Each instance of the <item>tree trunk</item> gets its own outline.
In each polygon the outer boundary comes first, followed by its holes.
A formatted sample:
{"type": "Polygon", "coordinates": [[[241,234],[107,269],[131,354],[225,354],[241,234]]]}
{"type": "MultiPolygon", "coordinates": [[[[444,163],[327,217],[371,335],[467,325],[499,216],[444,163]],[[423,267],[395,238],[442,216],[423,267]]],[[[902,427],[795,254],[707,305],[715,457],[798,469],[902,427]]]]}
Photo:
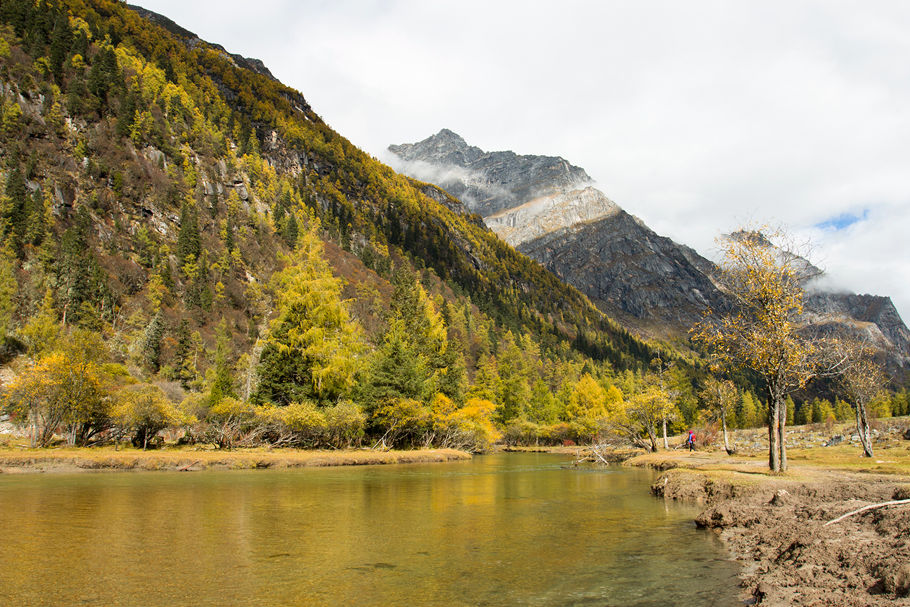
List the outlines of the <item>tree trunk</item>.
{"type": "Polygon", "coordinates": [[[662,430],[664,449],[669,450],[668,440],[667,435],[667,418],[663,416],[662,423],[662,430]]]}
{"type": "Polygon", "coordinates": [[[779,472],[786,472],[788,466],[786,450],[786,437],[785,433],[787,413],[787,405],[783,402],[779,402],[777,406],[778,410],[779,420],[778,430],[779,434],[779,448],[780,452],[779,459],[779,472]]]}
{"type": "Polygon", "coordinates": [[[649,424],[648,429],[648,434],[651,446],[651,452],[658,452],[658,447],[655,429],[649,424]]]}
{"type": "Polygon", "coordinates": [[[772,397],[769,403],[768,428],[769,430],[769,467],[772,472],[780,472],[779,447],[779,441],[780,437],[779,430],[779,417],[778,413],[779,405],[778,400],[772,397]]]}
{"type": "Polygon", "coordinates": [[[873,457],[873,452],[871,442],[871,435],[870,428],[864,403],[857,402],[856,407],[857,429],[863,448],[865,457],[873,457]]]}
{"type": "Polygon", "coordinates": [[[722,428],[723,438],[725,451],[728,455],[730,451],[728,440],[727,426],[726,419],[726,410],[721,411],[722,428]]]}

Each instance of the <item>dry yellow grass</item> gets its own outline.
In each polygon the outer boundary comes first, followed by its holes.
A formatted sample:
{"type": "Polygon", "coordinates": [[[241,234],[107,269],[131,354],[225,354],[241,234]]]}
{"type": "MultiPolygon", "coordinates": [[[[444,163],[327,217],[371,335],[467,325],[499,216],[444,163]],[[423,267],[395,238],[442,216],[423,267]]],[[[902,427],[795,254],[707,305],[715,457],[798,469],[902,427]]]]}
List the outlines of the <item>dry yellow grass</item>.
{"type": "Polygon", "coordinates": [[[626,461],[625,465],[659,469],[682,468],[723,476],[725,472],[733,476],[766,476],[770,478],[786,477],[795,480],[804,480],[817,477],[821,472],[845,472],[895,475],[910,478],[910,447],[903,446],[877,449],[873,458],[862,457],[856,446],[840,445],[826,448],[800,449],[788,449],[789,470],[782,475],[772,474],[769,469],[766,454],[753,454],[729,456],[721,451],[698,451],[691,453],[684,451],[665,451],[640,455],[626,461]]]}
{"type": "Polygon", "coordinates": [[[440,462],[469,459],[471,454],[453,449],[436,449],[405,451],[344,450],[328,451],[286,449],[256,449],[225,451],[174,449],[147,451],[104,447],[100,448],[20,449],[0,448],[0,473],[31,472],[70,472],[90,470],[180,470],[281,468],[440,462]]]}

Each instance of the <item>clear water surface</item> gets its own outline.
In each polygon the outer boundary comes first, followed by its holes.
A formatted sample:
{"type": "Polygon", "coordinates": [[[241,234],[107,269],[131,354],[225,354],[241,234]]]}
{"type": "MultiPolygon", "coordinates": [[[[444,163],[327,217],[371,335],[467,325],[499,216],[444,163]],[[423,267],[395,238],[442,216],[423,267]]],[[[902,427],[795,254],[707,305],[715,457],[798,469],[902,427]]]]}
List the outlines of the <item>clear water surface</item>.
{"type": "Polygon", "coordinates": [[[180,473],[118,473],[0,476],[0,605],[273,606],[289,605],[438,606],[565,606],[737,605],[737,569],[711,534],[694,529],[692,508],[666,504],[648,495],[653,472],[638,470],[572,467],[565,457],[542,454],[498,454],[458,463],[314,469],[180,473]]]}

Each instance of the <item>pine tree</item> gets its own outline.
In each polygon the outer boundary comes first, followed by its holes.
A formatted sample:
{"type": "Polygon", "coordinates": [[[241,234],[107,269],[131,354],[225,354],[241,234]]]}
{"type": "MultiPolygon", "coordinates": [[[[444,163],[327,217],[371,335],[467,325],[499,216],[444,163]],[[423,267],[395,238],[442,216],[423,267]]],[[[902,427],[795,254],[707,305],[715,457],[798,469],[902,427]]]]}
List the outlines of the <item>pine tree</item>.
{"type": "Polygon", "coordinates": [[[374,413],[377,408],[396,399],[411,399],[417,401],[424,400],[427,396],[427,371],[425,362],[414,348],[403,321],[399,319],[393,319],[381,345],[373,357],[368,381],[363,390],[361,398],[368,413],[374,413]]]}
{"type": "Polygon", "coordinates": [[[501,387],[501,380],[499,375],[497,362],[495,357],[482,356],[478,363],[478,368],[474,383],[470,388],[468,394],[469,398],[476,398],[484,400],[488,400],[495,403],[498,400],[501,387]]]}
{"type": "Polygon", "coordinates": [[[231,340],[226,321],[223,317],[217,328],[216,348],[213,367],[210,371],[208,395],[209,404],[214,406],[226,398],[236,398],[236,393],[234,387],[232,375],[232,365],[230,359],[232,353],[231,340]]]}
{"type": "Polygon", "coordinates": [[[500,421],[504,423],[523,414],[530,400],[531,392],[524,360],[521,350],[517,344],[511,331],[508,331],[500,344],[499,352],[497,357],[500,380],[500,390],[496,401],[498,405],[497,414],[500,421]]]}
{"type": "Polygon", "coordinates": [[[28,212],[28,206],[29,202],[24,177],[17,161],[7,175],[5,186],[6,199],[3,211],[3,239],[12,243],[14,250],[18,256],[22,257],[22,246],[27,235],[29,217],[28,212]]]}
{"type": "Polygon", "coordinates": [[[201,251],[201,244],[196,209],[185,201],[181,207],[180,224],[177,246],[177,258],[181,266],[185,263],[188,257],[192,255],[194,259],[199,259],[201,251]]]}
{"type": "Polygon", "coordinates": [[[8,245],[0,249],[0,351],[4,348],[6,341],[16,310],[16,297],[18,289],[18,285],[15,274],[15,258],[8,245]]]}
{"type": "Polygon", "coordinates": [[[258,371],[260,380],[255,400],[285,405],[307,399],[329,404],[351,392],[362,346],[360,326],[351,319],[341,295],[340,281],[334,277],[324,257],[324,250],[314,228],[301,235],[300,245],[287,260],[288,265],[272,279],[277,296],[277,318],[273,321],[260,360],[258,371]]]}
{"type": "Polygon", "coordinates": [[[298,235],[298,224],[294,214],[290,213],[287,217],[281,234],[287,245],[292,248],[296,246],[298,235]]]}
{"type": "Polygon", "coordinates": [[[189,388],[190,383],[195,379],[195,371],[193,361],[193,343],[187,319],[183,317],[178,327],[176,339],[176,347],[174,357],[175,377],[185,389],[189,388]]]}
{"type": "Polygon", "coordinates": [[[145,365],[156,374],[160,368],[161,344],[165,328],[162,314],[159,309],[145,330],[142,351],[142,358],[145,365]]]}

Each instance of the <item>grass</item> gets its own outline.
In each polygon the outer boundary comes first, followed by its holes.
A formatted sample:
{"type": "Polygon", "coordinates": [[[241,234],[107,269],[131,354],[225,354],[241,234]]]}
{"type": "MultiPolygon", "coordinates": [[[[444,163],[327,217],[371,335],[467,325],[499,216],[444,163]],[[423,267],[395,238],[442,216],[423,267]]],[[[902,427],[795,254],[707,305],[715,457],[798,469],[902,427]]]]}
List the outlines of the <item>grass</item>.
{"type": "Polygon", "coordinates": [[[227,451],[217,450],[169,449],[147,451],[109,447],[86,448],[17,449],[0,447],[0,472],[8,473],[27,472],[73,472],[87,470],[179,470],[284,468],[439,462],[470,459],[470,454],[452,449],[435,449],[403,451],[342,450],[330,451],[287,449],[242,449],[227,451]]]}
{"type": "Polygon", "coordinates": [[[681,468],[704,473],[712,477],[742,480],[748,478],[759,480],[763,477],[770,479],[810,480],[818,477],[820,473],[835,473],[839,472],[893,475],[910,479],[910,446],[885,447],[876,449],[874,458],[862,457],[857,446],[848,444],[824,448],[800,449],[788,449],[788,472],[774,475],[768,468],[767,453],[737,454],[729,457],[722,451],[663,451],[639,455],[627,461],[625,465],[662,469],[681,468]]]}

